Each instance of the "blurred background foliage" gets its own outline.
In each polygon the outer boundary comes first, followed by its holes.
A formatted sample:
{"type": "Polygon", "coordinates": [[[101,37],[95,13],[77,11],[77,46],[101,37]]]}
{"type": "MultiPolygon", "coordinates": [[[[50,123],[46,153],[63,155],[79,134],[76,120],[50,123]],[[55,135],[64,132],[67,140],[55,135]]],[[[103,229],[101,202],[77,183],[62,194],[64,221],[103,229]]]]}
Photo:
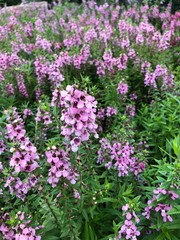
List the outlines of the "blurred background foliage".
{"type": "MultiPolygon", "coordinates": [[[[140,4],[144,2],[144,3],[148,3],[150,5],[154,5],[161,4],[161,5],[166,7],[169,3],[172,3],[172,7],[171,11],[173,14],[177,11],[180,11],[180,1],[178,0],[142,0],[119,0],[119,4],[122,5],[122,3],[126,7],[131,4],[137,3],[140,4]]],[[[21,4],[22,0],[0,0],[0,7],[2,7],[6,4],[7,6],[11,6],[21,4]]],[[[54,2],[58,2],[58,0],[27,0],[24,2],[36,2],[45,1],[49,3],[47,4],[51,4],[54,2]]],[[[69,3],[74,2],[80,4],[82,3],[82,0],[68,0],[69,3]]],[[[100,4],[104,2],[104,0],[96,0],[97,3],[100,4]]],[[[112,0],[107,0],[108,3],[113,3],[116,1],[112,0]]],[[[67,0],[63,0],[60,2],[67,2],[67,0]]]]}

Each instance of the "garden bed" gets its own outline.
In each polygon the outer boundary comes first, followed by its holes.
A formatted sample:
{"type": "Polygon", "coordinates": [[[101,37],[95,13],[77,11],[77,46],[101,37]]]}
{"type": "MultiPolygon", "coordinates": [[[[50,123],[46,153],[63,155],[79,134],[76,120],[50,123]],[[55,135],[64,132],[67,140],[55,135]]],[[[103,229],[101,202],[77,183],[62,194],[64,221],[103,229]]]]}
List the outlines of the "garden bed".
{"type": "Polygon", "coordinates": [[[43,3],[37,8],[30,9],[24,5],[1,10],[0,21],[0,239],[11,240],[41,239],[46,240],[89,240],[131,239],[178,240],[180,235],[180,199],[180,137],[179,133],[180,123],[180,94],[179,39],[180,13],[171,14],[171,6],[164,7],[159,5],[148,6],[143,4],[130,6],[126,9],[117,3],[97,5],[93,0],[79,5],[63,3],[47,11],[47,4],[43,3]]]}

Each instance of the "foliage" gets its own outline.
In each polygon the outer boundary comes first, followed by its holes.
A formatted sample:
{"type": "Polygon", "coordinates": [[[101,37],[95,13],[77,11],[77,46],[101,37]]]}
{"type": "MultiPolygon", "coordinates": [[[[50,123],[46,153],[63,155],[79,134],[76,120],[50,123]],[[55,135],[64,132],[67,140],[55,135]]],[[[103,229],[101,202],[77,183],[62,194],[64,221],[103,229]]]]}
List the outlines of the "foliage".
{"type": "Polygon", "coordinates": [[[163,99],[158,98],[152,103],[150,107],[144,105],[139,116],[139,123],[141,130],[143,127],[143,131],[141,132],[142,136],[146,137],[148,138],[148,142],[151,147],[152,151],[152,154],[156,157],[160,157],[162,156],[159,151],[158,148],[164,148],[164,146],[166,146],[167,139],[168,140],[172,139],[179,134],[179,130],[180,124],[179,119],[180,109],[179,107],[180,99],[178,95],[170,93],[166,93],[163,99]]]}

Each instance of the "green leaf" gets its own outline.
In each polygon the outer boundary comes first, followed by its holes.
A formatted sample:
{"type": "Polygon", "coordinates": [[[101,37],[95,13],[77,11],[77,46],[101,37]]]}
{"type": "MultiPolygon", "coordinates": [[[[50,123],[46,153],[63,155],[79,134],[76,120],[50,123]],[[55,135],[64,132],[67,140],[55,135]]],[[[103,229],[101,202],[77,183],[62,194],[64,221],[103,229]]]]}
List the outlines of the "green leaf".
{"type": "Polygon", "coordinates": [[[168,214],[171,215],[180,214],[180,205],[173,207],[172,209],[168,211],[168,214]]]}
{"type": "Polygon", "coordinates": [[[156,232],[154,233],[144,237],[142,240],[153,240],[151,239],[156,240],[165,240],[165,237],[163,233],[159,232],[156,232]]]}
{"type": "Polygon", "coordinates": [[[46,235],[45,237],[42,237],[42,240],[51,240],[49,239],[54,240],[59,240],[59,237],[50,235],[46,235]]]}
{"type": "Polygon", "coordinates": [[[162,218],[160,214],[161,213],[158,213],[157,220],[157,227],[158,229],[162,226],[163,220],[162,222],[162,218]]]}
{"type": "Polygon", "coordinates": [[[180,228],[180,219],[174,219],[176,220],[172,220],[174,221],[170,223],[168,222],[169,223],[165,223],[164,222],[163,227],[167,227],[166,228],[171,230],[178,229],[180,228]]]}
{"type": "Polygon", "coordinates": [[[89,221],[89,218],[87,213],[85,209],[83,209],[82,212],[82,214],[86,221],[89,221]]]}
{"type": "Polygon", "coordinates": [[[160,195],[160,197],[158,197],[157,202],[159,202],[167,198],[166,195],[160,195]]]}
{"type": "Polygon", "coordinates": [[[89,238],[89,232],[88,223],[86,222],[84,226],[83,234],[83,238],[87,240],[91,240],[89,238]]]}
{"type": "Polygon", "coordinates": [[[136,203],[140,200],[141,196],[138,196],[134,198],[133,201],[134,202],[136,203]]]}
{"type": "Polygon", "coordinates": [[[54,240],[58,240],[59,238],[58,234],[59,236],[59,232],[55,227],[54,229],[54,225],[52,223],[53,227],[52,230],[44,233],[44,236],[42,236],[42,240],[51,240],[49,239],[54,240]]]}
{"type": "Polygon", "coordinates": [[[61,238],[67,237],[69,234],[69,229],[65,228],[64,230],[63,228],[63,233],[61,234],[61,238]]]}
{"type": "Polygon", "coordinates": [[[161,229],[164,234],[165,235],[167,239],[171,240],[171,239],[168,229],[163,227],[162,229],[161,229]]]}
{"type": "Polygon", "coordinates": [[[52,217],[48,216],[47,217],[43,223],[42,225],[43,225],[47,232],[53,229],[54,227],[54,219],[52,217]]]}
{"type": "Polygon", "coordinates": [[[164,234],[162,233],[161,233],[154,239],[157,240],[165,240],[166,239],[164,234]]]}
{"type": "Polygon", "coordinates": [[[171,239],[172,240],[179,240],[179,236],[178,239],[175,235],[170,232],[169,235],[170,233],[171,239]]]}
{"type": "Polygon", "coordinates": [[[89,222],[86,222],[83,230],[83,237],[82,235],[83,239],[90,240],[97,240],[96,234],[95,233],[91,226],[90,227],[89,222]]]}
{"type": "Polygon", "coordinates": [[[178,135],[173,141],[173,148],[174,152],[176,155],[177,157],[179,154],[180,148],[180,144],[179,137],[178,135]]]}
{"type": "Polygon", "coordinates": [[[90,208],[90,212],[92,220],[94,217],[94,212],[96,208],[96,205],[94,205],[94,206],[90,208]]]}
{"type": "Polygon", "coordinates": [[[90,240],[97,240],[97,238],[94,231],[93,230],[89,224],[89,230],[90,236],[90,240]]]}
{"type": "Polygon", "coordinates": [[[125,196],[129,196],[132,192],[132,184],[130,184],[127,189],[122,195],[125,196]]]}

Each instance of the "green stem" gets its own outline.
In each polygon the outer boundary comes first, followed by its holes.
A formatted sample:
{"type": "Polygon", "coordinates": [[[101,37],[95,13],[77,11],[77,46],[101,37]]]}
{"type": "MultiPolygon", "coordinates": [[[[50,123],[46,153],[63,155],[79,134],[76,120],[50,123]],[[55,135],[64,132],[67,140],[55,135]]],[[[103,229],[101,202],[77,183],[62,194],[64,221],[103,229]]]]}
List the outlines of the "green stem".
{"type": "Polygon", "coordinates": [[[64,198],[65,206],[65,210],[68,222],[68,223],[70,230],[71,231],[74,238],[74,240],[77,239],[73,229],[73,227],[70,221],[70,218],[68,208],[68,203],[67,205],[68,201],[68,200],[65,193],[65,189],[63,189],[63,196],[66,196],[64,198]]]}
{"type": "Polygon", "coordinates": [[[60,234],[60,229],[57,216],[56,215],[54,211],[51,206],[51,205],[46,197],[44,197],[45,201],[51,212],[55,220],[55,222],[57,226],[57,228],[60,234]]]}

